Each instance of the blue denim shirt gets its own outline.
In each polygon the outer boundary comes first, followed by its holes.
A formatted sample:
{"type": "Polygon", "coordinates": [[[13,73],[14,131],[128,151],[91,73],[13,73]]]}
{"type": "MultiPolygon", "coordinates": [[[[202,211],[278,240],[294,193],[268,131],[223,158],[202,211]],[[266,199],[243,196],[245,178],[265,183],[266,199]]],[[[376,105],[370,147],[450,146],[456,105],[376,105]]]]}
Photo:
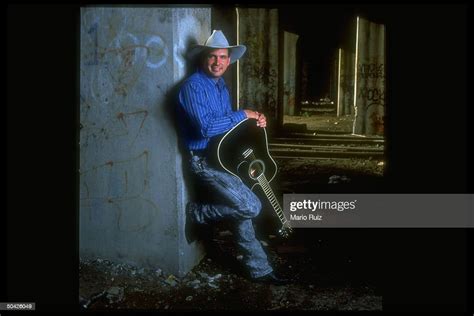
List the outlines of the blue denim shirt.
{"type": "Polygon", "coordinates": [[[220,78],[216,81],[201,70],[199,70],[185,80],[179,91],[178,112],[178,120],[184,134],[186,144],[189,150],[197,150],[206,149],[210,138],[223,133],[229,130],[246,117],[244,110],[232,111],[229,93],[223,78],[220,78]]]}

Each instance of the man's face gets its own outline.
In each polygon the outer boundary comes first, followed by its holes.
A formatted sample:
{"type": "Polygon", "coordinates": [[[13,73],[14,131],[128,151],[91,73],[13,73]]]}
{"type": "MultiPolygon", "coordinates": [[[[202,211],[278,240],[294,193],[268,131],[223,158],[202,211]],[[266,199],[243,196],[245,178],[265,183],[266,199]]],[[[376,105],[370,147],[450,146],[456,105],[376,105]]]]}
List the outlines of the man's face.
{"type": "Polygon", "coordinates": [[[205,72],[209,75],[214,78],[219,78],[224,74],[228,67],[230,63],[229,50],[227,49],[214,49],[216,50],[211,50],[207,52],[207,53],[204,57],[203,64],[203,68],[205,72]]]}

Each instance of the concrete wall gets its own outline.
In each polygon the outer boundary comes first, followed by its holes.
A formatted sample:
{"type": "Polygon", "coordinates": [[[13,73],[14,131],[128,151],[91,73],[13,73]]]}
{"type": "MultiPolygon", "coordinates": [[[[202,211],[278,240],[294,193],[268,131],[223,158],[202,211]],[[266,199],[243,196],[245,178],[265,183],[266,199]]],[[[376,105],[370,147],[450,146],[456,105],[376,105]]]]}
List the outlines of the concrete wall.
{"type": "Polygon", "coordinates": [[[178,144],[177,132],[173,119],[173,106],[169,99],[174,87],[188,72],[183,54],[189,45],[196,42],[204,42],[210,33],[210,8],[165,8],[147,7],[141,8],[91,7],[81,9],[80,72],[80,167],[79,176],[80,198],[80,256],[85,257],[99,257],[141,266],[160,267],[166,272],[182,276],[204,256],[201,245],[187,242],[184,233],[184,206],[190,195],[183,180],[182,159],[178,144]]]}

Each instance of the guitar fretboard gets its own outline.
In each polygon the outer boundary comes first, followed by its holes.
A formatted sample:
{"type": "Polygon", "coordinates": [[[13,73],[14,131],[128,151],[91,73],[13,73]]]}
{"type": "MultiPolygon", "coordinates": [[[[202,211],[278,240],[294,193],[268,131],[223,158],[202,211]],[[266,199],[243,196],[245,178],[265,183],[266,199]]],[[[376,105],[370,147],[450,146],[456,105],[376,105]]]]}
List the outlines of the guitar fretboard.
{"type": "Polygon", "coordinates": [[[279,203],[264,174],[263,173],[257,177],[258,182],[262,188],[268,199],[274,209],[282,224],[284,225],[288,222],[279,203]]]}

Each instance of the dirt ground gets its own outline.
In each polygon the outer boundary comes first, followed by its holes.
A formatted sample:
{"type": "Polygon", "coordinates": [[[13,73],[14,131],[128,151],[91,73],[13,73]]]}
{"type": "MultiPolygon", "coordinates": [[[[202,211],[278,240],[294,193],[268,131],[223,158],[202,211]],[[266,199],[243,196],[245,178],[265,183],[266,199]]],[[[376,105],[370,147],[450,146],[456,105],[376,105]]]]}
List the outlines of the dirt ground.
{"type": "MultiPolygon", "coordinates": [[[[353,158],[347,159],[328,158],[322,159],[293,158],[291,159],[278,159],[277,163],[279,167],[279,183],[282,193],[294,193],[353,192],[377,192],[376,189],[382,181],[386,166],[386,159],[357,159],[353,158]]],[[[353,115],[347,115],[338,117],[332,112],[322,112],[309,112],[301,116],[291,116],[285,115],[284,120],[284,124],[290,124],[305,125],[308,133],[314,132],[315,135],[327,135],[331,134],[344,135],[352,135],[353,115]]],[[[350,144],[346,146],[355,146],[350,144]]]]}
{"type": "Polygon", "coordinates": [[[338,243],[326,233],[313,234],[312,242],[302,243],[301,239],[308,238],[308,234],[303,234],[297,237],[300,242],[285,245],[274,239],[259,237],[274,267],[283,275],[292,279],[293,284],[281,286],[253,283],[243,276],[239,264],[239,257],[232,243],[230,232],[225,230],[213,237],[214,250],[208,251],[208,255],[189,273],[182,279],[169,275],[165,275],[158,269],[141,269],[104,260],[84,261],[80,262],[80,302],[90,310],[102,310],[127,309],[204,311],[209,310],[245,311],[266,310],[382,310],[382,297],[376,274],[371,269],[376,263],[365,261],[362,255],[350,250],[348,244],[338,243]],[[337,248],[337,252],[332,251],[337,248]]]}
{"type": "Polygon", "coordinates": [[[378,160],[366,159],[337,159],[333,158],[321,159],[291,158],[293,159],[276,159],[280,172],[277,176],[280,190],[282,194],[289,193],[353,193],[378,192],[375,190],[383,181],[383,176],[385,168],[385,161],[382,159],[378,160]]]}
{"type": "MultiPolygon", "coordinates": [[[[165,274],[158,266],[150,270],[100,259],[79,261],[79,300],[81,309],[94,310],[126,310],[195,311],[218,310],[234,311],[293,310],[382,310],[381,272],[383,268],[382,260],[376,249],[372,249],[370,241],[376,236],[374,231],[358,229],[296,229],[292,239],[284,241],[273,235],[272,225],[265,225],[267,230],[259,229],[263,224],[273,220],[267,211],[255,221],[257,234],[274,268],[283,275],[292,279],[292,283],[284,286],[251,283],[245,276],[240,265],[241,257],[233,244],[231,232],[223,227],[216,229],[209,235],[207,256],[183,278],[165,274]]],[[[361,192],[361,188],[376,187],[383,178],[383,161],[356,159],[313,159],[294,158],[290,159],[278,159],[279,171],[275,189],[278,194],[289,193],[346,192],[361,192]]],[[[320,117],[319,122],[303,117],[291,117],[287,121],[298,124],[305,123],[315,130],[345,131],[352,121],[347,118],[320,117]]]]}

